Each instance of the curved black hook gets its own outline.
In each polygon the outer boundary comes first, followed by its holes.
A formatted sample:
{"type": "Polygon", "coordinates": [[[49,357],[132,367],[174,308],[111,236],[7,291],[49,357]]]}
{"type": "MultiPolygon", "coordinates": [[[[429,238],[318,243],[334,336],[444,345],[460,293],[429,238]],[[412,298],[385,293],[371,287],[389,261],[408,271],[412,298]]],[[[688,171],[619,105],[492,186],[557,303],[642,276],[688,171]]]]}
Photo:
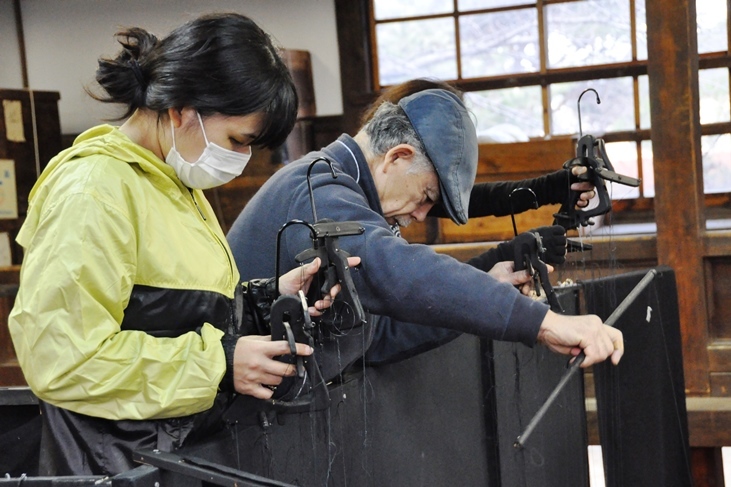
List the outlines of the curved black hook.
{"type": "Polygon", "coordinates": [[[295,219],[287,222],[280,228],[277,234],[276,248],[275,253],[276,257],[275,264],[275,297],[279,297],[280,260],[280,252],[279,254],[281,236],[284,230],[288,227],[295,224],[299,224],[307,226],[311,230],[313,241],[316,237],[317,233],[313,225],[302,220],[295,219]]]}
{"type": "Polygon", "coordinates": [[[310,163],[307,172],[307,180],[309,192],[309,196],[311,204],[313,216],[313,223],[317,223],[318,219],[317,218],[315,206],[314,197],[311,181],[311,171],[313,167],[317,162],[321,161],[325,161],[329,165],[333,178],[337,178],[337,176],[330,160],[324,157],[318,157],[310,163]]]}
{"type": "Polygon", "coordinates": [[[588,88],[581,93],[578,98],[577,103],[578,119],[579,123],[580,139],[583,135],[581,119],[581,114],[580,103],[581,99],[586,92],[590,91],[594,92],[596,96],[596,100],[597,104],[601,103],[599,96],[596,90],[592,88],[588,88]]]}
{"type": "MultiPolygon", "coordinates": [[[[535,193],[531,188],[525,187],[518,187],[513,190],[509,195],[508,199],[509,199],[511,218],[514,232],[514,236],[518,236],[518,234],[515,219],[515,210],[513,202],[513,198],[516,193],[527,192],[532,196],[532,200],[531,209],[538,209],[539,207],[537,197],[535,193]]],[[[521,209],[520,211],[526,211],[521,209]]]]}

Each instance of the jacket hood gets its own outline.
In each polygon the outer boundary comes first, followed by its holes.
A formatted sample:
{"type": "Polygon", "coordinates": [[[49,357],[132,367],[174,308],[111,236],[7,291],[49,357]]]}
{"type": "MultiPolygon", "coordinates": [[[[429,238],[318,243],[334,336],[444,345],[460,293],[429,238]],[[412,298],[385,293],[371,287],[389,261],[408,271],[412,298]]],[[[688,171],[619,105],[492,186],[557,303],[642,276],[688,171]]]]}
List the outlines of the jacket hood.
{"type": "Polygon", "coordinates": [[[177,182],[177,177],[172,167],[167,164],[153,153],[134,142],[116,127],[109,125],[100,125],[85,131],[77,137],[71,147],[61,152],[51,160],[40,176],[30,193],[29,199],[32,200],[37,190],[48,177],[62,165],[73,159],[95,155],[107,156],[133,164],[138,165],[142,170],[155,176],[177,182]]]}

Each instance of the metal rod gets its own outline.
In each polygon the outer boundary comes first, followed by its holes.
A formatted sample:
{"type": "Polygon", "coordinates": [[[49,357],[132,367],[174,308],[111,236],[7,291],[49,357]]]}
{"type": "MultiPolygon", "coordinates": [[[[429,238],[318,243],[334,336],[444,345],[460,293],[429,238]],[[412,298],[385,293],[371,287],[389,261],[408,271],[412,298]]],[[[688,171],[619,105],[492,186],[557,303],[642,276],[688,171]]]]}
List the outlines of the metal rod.
{"type": "Polygon", "coordinates": [[[526,191],[532,194],[532,198],[533,208],[538,209],[539,207],[536,194],[531,188],[523,187],[518,187],[511,191],[509,195],[509,199],[510,211],[512,223],[514,234],[517,238],[518,234],[515,218],[515,212],[513,202],[513,197],[516,192],[522,192],[526,191]]]}
{"type": "MultiPolygon", "coordinates": [[[[535,428],[545,415],[547,411],[552,404],[572,377],[579,369],[585,358],[583,350],[574,360],[564,374],[558,384],[541,407],[536,413],[522,434],[518,436],[513,446],[519,449],[523,447],[535,428]]],[[[614,326],[614,324],[654,278],[658,272],[652,268],[640,281],[624,299],[611,314],[604,323],[606,326],[614,326]]]]}
{"type": "Polygon", "coordinates": [[[579,125],[579,137],[581,138],[583,135],[582,125],[581,118],[581,107],[580,102],[583,95],[589,91],[593,91],[596,96],[596,100],[597,104],[601,103],[599,96],[596,90],[592,88],[588,88],[583,91],[579,96],[577,102],[578,119],[579,125]]]}
{"type": "Polygon", "coordinates": [[[307,172],[307,181],[309,192],[309,197],[312,209],[313,219],[313,224],[318,222],[318,220],[315,206],[314,195],[311,180],[311,172],[313,167],[317,162],[322,161],[326,162],[329,165],[333,179],[337,178],[334,168],[331,161],[324,157],[318,157],[310,163],[307,172]]]}

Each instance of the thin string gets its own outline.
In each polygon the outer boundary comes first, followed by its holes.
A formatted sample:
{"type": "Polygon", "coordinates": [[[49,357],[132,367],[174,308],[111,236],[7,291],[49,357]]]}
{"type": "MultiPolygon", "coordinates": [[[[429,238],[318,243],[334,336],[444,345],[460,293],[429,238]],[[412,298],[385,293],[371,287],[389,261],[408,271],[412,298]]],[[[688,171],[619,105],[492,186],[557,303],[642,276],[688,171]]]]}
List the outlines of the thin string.
{"type": "MultiPolygon", "coordinates": [[[[518,423],[518,431],[523,431],[521,389],[521,365],[517,343],[511,343],[511,349],[514,366],[513,394],[515,406],[516,416],[518,423]]],[[[525,471],[526,462],[525,453],[522,448],[514,453],[519,456],[519,464],[523,468],[518,468],[520,487],[528,487],[526,483],[527,481],[525,471]]]]}

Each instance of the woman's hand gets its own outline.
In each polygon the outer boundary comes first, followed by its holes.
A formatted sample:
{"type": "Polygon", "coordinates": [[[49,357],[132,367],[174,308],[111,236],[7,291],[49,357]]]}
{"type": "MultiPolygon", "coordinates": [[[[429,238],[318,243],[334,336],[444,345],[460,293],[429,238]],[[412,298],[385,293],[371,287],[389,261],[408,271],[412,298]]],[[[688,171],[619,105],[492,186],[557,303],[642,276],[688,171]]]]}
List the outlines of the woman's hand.
{"type": "MultiPolygon", "coordinates": [[[[275,360],[273,357],[290,354],[290,348],[288,342],[284,340],[272,341],[270,336],[260,336],[252,335],[239,338],[234,351],[233,372],[234,389],[240,394],[249,395],[261,399],[268,399],[272,397],[274,391],[269,387],[276,387],[281,383],[284,377],[295,375],[297,369],[294,365],[275,360]]],[[[300,343],[296,343],[297,355],[306,356],[313,354],[313,350],[310,346],[300,343]]]]}
{"type": "MultiPolygon", "coordinates": [[[[315,258],[311,263],[292,270],[281,276],[279,280],[279,290],[281,294],[297,294],[300,289],[306,293],[314,277],[320,268],[321,262],[319,258],[315,258]]],[[[312,316],[318,316],[322,314],[321,311],[331,306],[333,300],[340,290],[340,285],[337,284],[320,300],[316,302],[308,310],[312,316]]],[[[351,267],[357,266],[361,261],[360,257],[348,257],[348,266],[351,267]]]]}
{"type": "MultiPolygon", "coordinates": [[[[590,202],[596,195],[595,187],[590,181],[583,181],[581,182],[575,182],[570,185],[570,189],[574,191],[579,191],[580,195],[578,200],[576,206],[580,208],[584,208],[588,206],[590,202]]],[[[572,176],[579,176],[587,172],[587,168],[583,166],[574,166],[571,170],[572,176]]]]}

